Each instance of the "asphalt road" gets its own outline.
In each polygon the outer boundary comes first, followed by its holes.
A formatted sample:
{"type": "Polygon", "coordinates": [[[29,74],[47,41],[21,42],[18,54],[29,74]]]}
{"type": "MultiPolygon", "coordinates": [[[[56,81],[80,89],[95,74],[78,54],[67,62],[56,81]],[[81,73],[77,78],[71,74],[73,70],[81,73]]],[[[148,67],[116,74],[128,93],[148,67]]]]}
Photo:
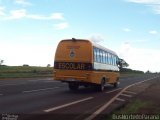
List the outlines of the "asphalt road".
{"type": "Polygon", "coordinates": [[[80,120],[85,118],[91,114],[106,103],[108,101],[116,95],[120,90],[129,85],[147,79],[157,76],[152,74],[153,75],[147,75],[127,77],[120,78],[120,84],[118,88],[113,88],[113,86],[106,86],[105,91],[101,93],[102,92],[97,92],[94,90],[90,88],[85,88],[81,87],[78,91],[74,92],[69,90],[67,84],[52,80],[52,78],[48,78],[34,79],[28,79],[0,80],[0,112],[1,116],[0,118],[4,119],[6,117],[16,117],[14,118],[19,120],[23,119],[25,120],[40,119],[53,119],[53,118],[57,120],[67,119],[74,120],[80,120]]]}

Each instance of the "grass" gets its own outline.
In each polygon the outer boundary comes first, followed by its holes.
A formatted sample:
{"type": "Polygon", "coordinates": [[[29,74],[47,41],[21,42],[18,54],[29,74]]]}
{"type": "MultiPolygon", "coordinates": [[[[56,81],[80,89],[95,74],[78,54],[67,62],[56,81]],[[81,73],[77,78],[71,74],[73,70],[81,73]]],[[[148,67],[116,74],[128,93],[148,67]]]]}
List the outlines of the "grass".
{"type": "Polygon", "coordinates": [[[26,78],[30,77],[28,78],[33,77],[52,77],[53,69],[52,67],[43,67],[27,66],[0,66],[0,78],[26,78]]]}
{"type": "MultiPolygon", "coordinates": [[[[53,72],[53,67],[45,67],[29,66],[0,66],[0,78],[20,78],[35,77],[52,77],[53,75],[52,76],[53,72]]],[[[121,77],[134,76],[143,75],[142,73],[128,72],[122,72],[120,73],[121,77]]]]}
{"type": "Polygon", "coordinates": [[[117,115],[133,115],[136,114],[134,115],[139,114],[146,114],[144,113],[140,113],[144,111],[140,111],[147,108],[152,108],[153,103],[148,101],[143,101],[139,99],[136,99],[132,101],[122,108],[113,112],[111,115],[107,116],[105,116],[103,120],[113,120],[114,117],[114,120],[116,120],[114,116],[117,115]]]}
{"type": "Polygon", "coordinates": [[[140,73],[130,72],[120,72],[120,76],[122,77],[126,77],[137,76],[144,75],[144,73],[140,73]]]}
{"type": "Polygon", "coordinates": [[[35,72],[38,71],[36,72],[41,71],[52,71],[53,68],[51,67],[43,67],[29,66],[0,66],[0,73],[11,73],[26,72],[35,72]]]}
{"type": "Polygon", "coordinates": [[[140,99],[136,99],[130,103],[125,107],[119,111],[118,111],[114,114],[118,113],[116,114],[135,114],[139,112],[139,110],[145,107],[147,107],[151,105],[151,102],[139,100],[140,99]]]}

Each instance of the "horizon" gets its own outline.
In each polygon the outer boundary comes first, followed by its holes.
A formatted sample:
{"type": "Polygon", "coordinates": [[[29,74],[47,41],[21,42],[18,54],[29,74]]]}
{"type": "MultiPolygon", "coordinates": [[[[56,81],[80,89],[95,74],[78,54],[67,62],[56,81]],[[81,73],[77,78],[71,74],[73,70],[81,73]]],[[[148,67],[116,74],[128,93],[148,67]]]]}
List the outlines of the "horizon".
{"type": "MultiPolygon", "coordinates": [[[[30,66],[29,64],[25,64],[17,66],[7,65],[4,64],[0,65],[0,68],[2,66],[9,67],[43,67],[47,68],[45,67],[54,68],[54,64],[53,66],[49,64],[48,64],[45,66],[30,66]],[[48,65],[49,65],[49,66],[48,67],[48,65]]],[[[134,71],[137,71],[147,73],[147,72],[152,73],[160,73],[158,72],[153,72],[148,70],[146,71],[137,70],[127,67],[123,67],[123,69],[130,69],[134,71]]]]}

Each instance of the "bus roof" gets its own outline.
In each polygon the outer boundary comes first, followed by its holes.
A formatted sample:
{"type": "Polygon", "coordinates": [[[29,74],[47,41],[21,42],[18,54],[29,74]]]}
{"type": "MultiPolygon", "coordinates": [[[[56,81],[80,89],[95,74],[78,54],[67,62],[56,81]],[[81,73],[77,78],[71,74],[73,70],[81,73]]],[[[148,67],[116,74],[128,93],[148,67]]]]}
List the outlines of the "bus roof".
{"type": "Polygon", "coordinates": [[[101,49],[110,53],[117,56],[117,54],[113,51],[100,45],[96,43],[92,42],[93,46],[97,48],[101,49]]]}
{"type": "Polygon", "coordinates": [[[100,49],[108,52],[112,54],[117,56],[117,54],[113,51],[98,44],[90,40],[86,39],[77,39],[74,38],[70,39],[65,39],[60,42],[69,41],[74,41],[72,40],[77,41],[75,40],[80,41],[87,41],[91,43],[92,45],[93,46],[100,49]]]}

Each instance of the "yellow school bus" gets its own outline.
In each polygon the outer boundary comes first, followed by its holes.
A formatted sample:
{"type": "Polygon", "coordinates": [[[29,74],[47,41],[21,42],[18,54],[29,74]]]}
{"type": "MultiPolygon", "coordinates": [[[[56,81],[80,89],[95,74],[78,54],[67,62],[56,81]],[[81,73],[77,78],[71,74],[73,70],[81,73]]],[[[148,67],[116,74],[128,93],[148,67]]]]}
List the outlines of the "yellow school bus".
{"type": "Polygon", "coordinates": [[[56,54],[55,52],[54,71],[54,80],[62,81],[63,82],[67,82],[70,90],[76,90],[82,85],[87,87],[88,86],[94,86],[97,90],[102,91],[103,91],[106,84],[112,84],[116,88],[119,82],[119,69],[117,64],[118,62],[118,57],[116,53],[106,48],[94,43],[89,40],[79,39],[71,38],[73,39],[68,39],[60,41],[57,47],[56,54]]]}

